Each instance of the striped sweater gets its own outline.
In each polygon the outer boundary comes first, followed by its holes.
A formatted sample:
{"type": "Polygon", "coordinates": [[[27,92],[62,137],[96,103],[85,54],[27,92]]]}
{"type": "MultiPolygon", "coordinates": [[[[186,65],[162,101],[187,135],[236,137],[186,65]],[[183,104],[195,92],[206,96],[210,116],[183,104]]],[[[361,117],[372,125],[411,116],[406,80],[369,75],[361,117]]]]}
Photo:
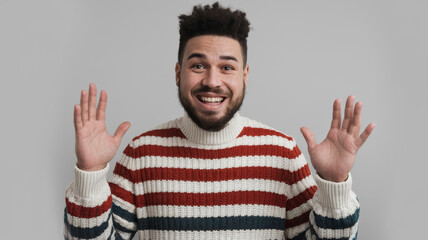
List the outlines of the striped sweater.
{"type": "Polygon", "coordinates": [[[359,205],[355,195],[351,190],[351,176],[345,183],[334,183],[325,181],[316,175],[312,176],[307,162],[292,138],[262,124],[236,114],[223,130],[216,132],[203,131],[187,116],[166,123],[133,139],[124,151],[123,155],[116,164],[111,180],[107,183],[106,176],[109,168],[94,172],[84,172],[75,167],[75,180],[66,191],[66,207],[64,215],[64,239],[132,239],[136,233],[140,239],[331,239],[356,239],[358,227],[359,205]]]}

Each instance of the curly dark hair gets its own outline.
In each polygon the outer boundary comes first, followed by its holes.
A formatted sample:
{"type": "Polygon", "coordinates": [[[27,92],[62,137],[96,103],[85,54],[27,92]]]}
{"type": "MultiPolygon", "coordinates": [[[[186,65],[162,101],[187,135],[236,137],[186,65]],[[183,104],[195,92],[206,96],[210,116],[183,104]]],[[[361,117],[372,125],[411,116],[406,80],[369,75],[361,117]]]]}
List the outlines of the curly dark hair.
{"type": "Polygon", "coordinates": [[[247,41],[246,39],[250,30],[250,24],[244,12],[237,10],[233,11],[229,8],[224,8],[216,1],[212,6],[208,5],[203,6],[201,5],[194,6],[192,13],[189,15],[179,15],[179,28],[180,39],[178,55],[178,61],[181,66],[185,46],[188,40],[194,37],[202,35],[209,35],[228,36],[238,41],[241,47],[245,66],[247,59],[247,41]]]}

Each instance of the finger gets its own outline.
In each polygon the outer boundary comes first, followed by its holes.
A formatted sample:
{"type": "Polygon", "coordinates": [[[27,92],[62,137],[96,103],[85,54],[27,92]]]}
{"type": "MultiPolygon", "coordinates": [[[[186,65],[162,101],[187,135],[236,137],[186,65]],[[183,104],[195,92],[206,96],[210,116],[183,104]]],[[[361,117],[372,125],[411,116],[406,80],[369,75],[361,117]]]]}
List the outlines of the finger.
{"type": "Polygon", "coordinates": [[[349,129],[349,133],[354,137],[354,139],[358,137],[360,131],[361,125],[361,120],[362,104],[361,102],[357,102],[354,109],[353,119],[351,125],[349,129]]]}
{"type": "Polygon", "coordinates": [[[81,128],[83,125],[81,115],[81,109],[79,105],[77,103],[74,107],[74,124],[76,132],[77,132],[77,130],[81,128]]]}
{"type": "Polygon", "coordinates": [[[361,135],[357,138],[356,143],[357,147],[360,148],[364,143],[370,135],[372,132],[376,124],[372,123],[370,124],[369,124],[361,135]]]}
{"type": "Polygon", "coordinates": [[[131,122],[123,122],[117,129],[115,133],[114,134],[114,139],[115,137],[118,142],[120,142],[121,141],[124,135],[129,128],[131,124],[129,123],[131,122]]]}
{"type": "Polygon", "coordinates": [[[86,90],[82,90],[81,93],[80,105],[81,109],[81,118],[84,125],[88,120],[89,115],[88,114],[88,94],[86,90]]]}
{"type": "Polygon", "coordinates": [[[351,123],[353,115],[353,108],[355,96],[352,95],[347,98],[345,109],[345,114],[344,119],[342,125],[342,130],[348,130],[349,127],[351,123]]]}
{"type": "Polygon", "coordinates": [[[340,99],[336,99],[334,102],[333,107],[333,115],[331,124],[331,128],[340,128],[341,122],[341,106],[340,99]]]}
{"type": "Polygon", "coordinates": [[[96,85],[91,83],[89,86],[89,120],[95,119],[96,113],[96,106],[97,94],[97,90],[96,85]]]}
{"type": "Polygon", "coordinates": [[[311,149],[317,145],[315,144],[317,144],[313,134],[311,130],[310,130],[306,127],[302,127],[300,130],[306,141],[308,146],[308,149],[311,149]]]}
{"type": "Polygon", "coordinates": [[[100,97],[97,109],[96,118],[96,120],[105,120],[105,116],[107,103],[107,95],[106,91],[102,90],[100,94],[100,97]]]}

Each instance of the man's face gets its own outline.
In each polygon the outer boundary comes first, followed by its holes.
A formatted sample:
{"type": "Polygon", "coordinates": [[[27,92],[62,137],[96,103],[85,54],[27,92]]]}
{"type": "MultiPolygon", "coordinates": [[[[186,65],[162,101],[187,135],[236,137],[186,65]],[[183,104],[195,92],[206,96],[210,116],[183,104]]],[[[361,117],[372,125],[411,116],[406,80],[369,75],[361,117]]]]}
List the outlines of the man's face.
{"type": "Polygon", "coordinates": [[[189,39],[185,46],[181,67],[178,62],[175,69],[176,73],[176,83],[178,87],[179,98],[181,103],[189,115],[196,124],[203,129],[211,131],[220,131],[239,109],[243,100],[248,79],[248,74],[249,68],[247,64],[244,69],[243,56],[239,42],[229,37],[209,35],[204,35],[189,39]]]}

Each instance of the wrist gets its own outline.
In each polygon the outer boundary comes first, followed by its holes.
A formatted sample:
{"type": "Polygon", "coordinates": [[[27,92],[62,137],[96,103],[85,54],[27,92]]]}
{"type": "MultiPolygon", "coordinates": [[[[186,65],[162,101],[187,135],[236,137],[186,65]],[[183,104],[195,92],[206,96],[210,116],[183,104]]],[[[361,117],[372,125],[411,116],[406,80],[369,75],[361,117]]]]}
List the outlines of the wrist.
{"type": "Polygon", "coordinates": [[[106,168],[107,164],[104,164],[92,166],[85,164],[79,163],[79,161],[77,161],[76,166],[79,170],[90,172],[97,171],[101,170],[106,168]]]}
{"type": "Polygon", "coordinates": [[[342,182],[346,182],[347,181],[349,177],[349,173],[345,174],[346,175],[336,176],[332,176],[325,174],[323,174],[317,171],[318,176],[322,179],[326,181],[334,182],[338,183],[342,182]]]}

